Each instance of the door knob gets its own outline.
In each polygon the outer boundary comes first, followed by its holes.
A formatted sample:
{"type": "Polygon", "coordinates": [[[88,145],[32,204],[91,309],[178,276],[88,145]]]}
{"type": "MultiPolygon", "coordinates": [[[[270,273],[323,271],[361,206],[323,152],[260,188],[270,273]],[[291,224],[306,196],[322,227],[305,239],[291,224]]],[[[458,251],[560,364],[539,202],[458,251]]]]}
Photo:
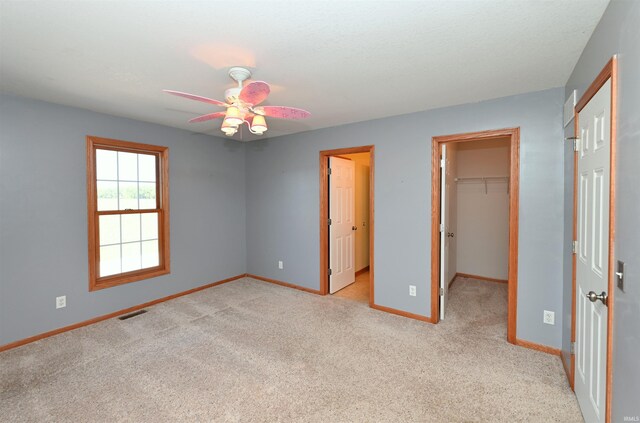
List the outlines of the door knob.
{"type": "Polygon", "coordinates": [[[607,301],[608,297],[606,292],[603,291],[600,295],[596,294],[594,291],[590,291],[586,296],[591,302],[595,302],[598,300],[602,301],[603,305],[607,305],[607,301]]]}
{"type": "Polygon", "coordinates": [[[352,230],[354,231],[358,229],[357,228],[356,226],[352,226],[352,230]]]}

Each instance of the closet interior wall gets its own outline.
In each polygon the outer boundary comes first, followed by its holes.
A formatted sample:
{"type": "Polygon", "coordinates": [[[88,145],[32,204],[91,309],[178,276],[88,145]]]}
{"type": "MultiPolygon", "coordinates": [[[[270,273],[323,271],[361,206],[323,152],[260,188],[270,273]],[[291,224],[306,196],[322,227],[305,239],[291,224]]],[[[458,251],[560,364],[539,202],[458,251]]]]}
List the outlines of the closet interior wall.
{"type": "Polygon", "coordinates": [[[508,277],[509,237],[509,193],[510,147],[508,138],[482,141],[460,143],[455,146],[455,169],[452,173],[455,177],[455,211],[452,216],[454,230],[455,272],[506,281],[508,277]]]}

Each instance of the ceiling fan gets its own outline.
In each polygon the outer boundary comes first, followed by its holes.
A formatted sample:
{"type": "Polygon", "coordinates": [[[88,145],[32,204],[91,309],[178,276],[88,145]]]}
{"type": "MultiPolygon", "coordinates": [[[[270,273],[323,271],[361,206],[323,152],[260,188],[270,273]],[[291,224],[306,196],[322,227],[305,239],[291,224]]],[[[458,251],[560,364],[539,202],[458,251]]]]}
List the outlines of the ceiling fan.
{"type": "Polygon", "coordinates": [[[270,88],[267,83],[260,81],[254,81],[243,86],[243,82],[251,77],[251,73],[247,68],[233,67],[228,72],[230,77],[237,82],[239,86],[225,90],[225,102],[187,93],[171,90],[162,90],[170,94],[223,107],[227,110],[203,115],[189,120],[190,123],[201,122],[215,119],[223,118],[221,129],[227,136],[233,136],[244,122],[252,134],[263,135],[268,129],[265,117],[288,119],[303,119],[311,116],[308,111],[297,108],[281,106],[257,106],[266,99],[270,92],[270,88]]]}

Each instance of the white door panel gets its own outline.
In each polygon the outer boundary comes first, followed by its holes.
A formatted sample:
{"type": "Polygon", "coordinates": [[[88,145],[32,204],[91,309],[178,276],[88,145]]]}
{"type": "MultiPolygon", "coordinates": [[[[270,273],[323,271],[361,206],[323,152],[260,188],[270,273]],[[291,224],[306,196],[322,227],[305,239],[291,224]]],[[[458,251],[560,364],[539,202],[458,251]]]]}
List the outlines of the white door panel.
{"type": "Polygon", "coordinates": [[[355,263],[354,256],[355,238],[354,234],[355,220],[355,165],[353,161],[335,157],[329,157],[329,166],[331,170],[329,177],[329,216],[331,223],[329,227],[330,257],[330,293],[333,293],[355,282],[355,263]]]}
{"type": "Polygon", "coordinates": [[[576,365],[575,392],[586,423],[605,421],[606,386],[606,353],[608,308],[601,300],[593,302],[587,298],[590,291],[599,294],[608,290],[610,165],[611,83],[607,81],[579,114],[578,169],[578,199],[577,222],[578,246],[576,264],[576,365]]]}

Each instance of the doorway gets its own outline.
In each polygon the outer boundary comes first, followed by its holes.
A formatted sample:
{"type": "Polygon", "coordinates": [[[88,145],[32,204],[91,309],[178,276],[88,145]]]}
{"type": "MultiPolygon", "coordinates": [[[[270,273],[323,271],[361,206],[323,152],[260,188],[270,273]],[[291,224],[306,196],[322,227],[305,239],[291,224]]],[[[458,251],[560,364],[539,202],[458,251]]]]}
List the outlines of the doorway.
{"type": "Polygon", "coordinates": [[[485,329],[490,332],[506,333],[507,311],[506,305],[508,273],[509,229],[509,195],[510,141],[508,137],[462,143],[450,142],[442,145],[441,181],[441,197],[440,201],[441,225],[444,229],[440,234],[440,287],[441,291],[439,308],[440,320],[451,318],[471,324],[489,320],[494,323],[485,329]]]}
{"type": "MultiPolygon", "coordinates": [[[[517,270],[519,171],[519,127],[498,130],[434,137],[432,153],[432,200],[431,281],[432,285],[431,296],[431,314],[433,323],[438,323],[446,311],[449,283],[456,275],[478,279],[506,282],[507,288],[507,341],[516,344],[517,270]],[[451,272],[452,260],[446,256],[447,248],[457,248],[456,231],[446,219],[451,216],[450,204],[446,202],[447,192],[451,197],[458,185],[467,184],[480,184],[476,187],[488,195],[489,191],[504,189],[509,191],[506,201],[508,226],[506,248],[506,271],[500,263],[488,263],[480,257],[467,257],[469,263],[464,264],[470,269],[476,269],[480,273],[491,273],[493,277],[476,273],[451,272]],[[508,149],[508,165],[503,168],[507,175],[467,175],[457,181],[451,172],[452,156],[456,162],[456,153],[469,149],[470,143],[474,146],[490,146],[502,142],[508,149]],[[452,154],[447,155],[447,146],[452,154]]],[[[452,264],[455,269],[458,264],[452,264]]]]}
{"type": "Polygon", "coordinates": [[[374,297],[373,230],[374,226],[374,146],[357,147],[324,151],[320,151],[320,260],[321,294],[332,294],[373,305],[374,297]]]}

